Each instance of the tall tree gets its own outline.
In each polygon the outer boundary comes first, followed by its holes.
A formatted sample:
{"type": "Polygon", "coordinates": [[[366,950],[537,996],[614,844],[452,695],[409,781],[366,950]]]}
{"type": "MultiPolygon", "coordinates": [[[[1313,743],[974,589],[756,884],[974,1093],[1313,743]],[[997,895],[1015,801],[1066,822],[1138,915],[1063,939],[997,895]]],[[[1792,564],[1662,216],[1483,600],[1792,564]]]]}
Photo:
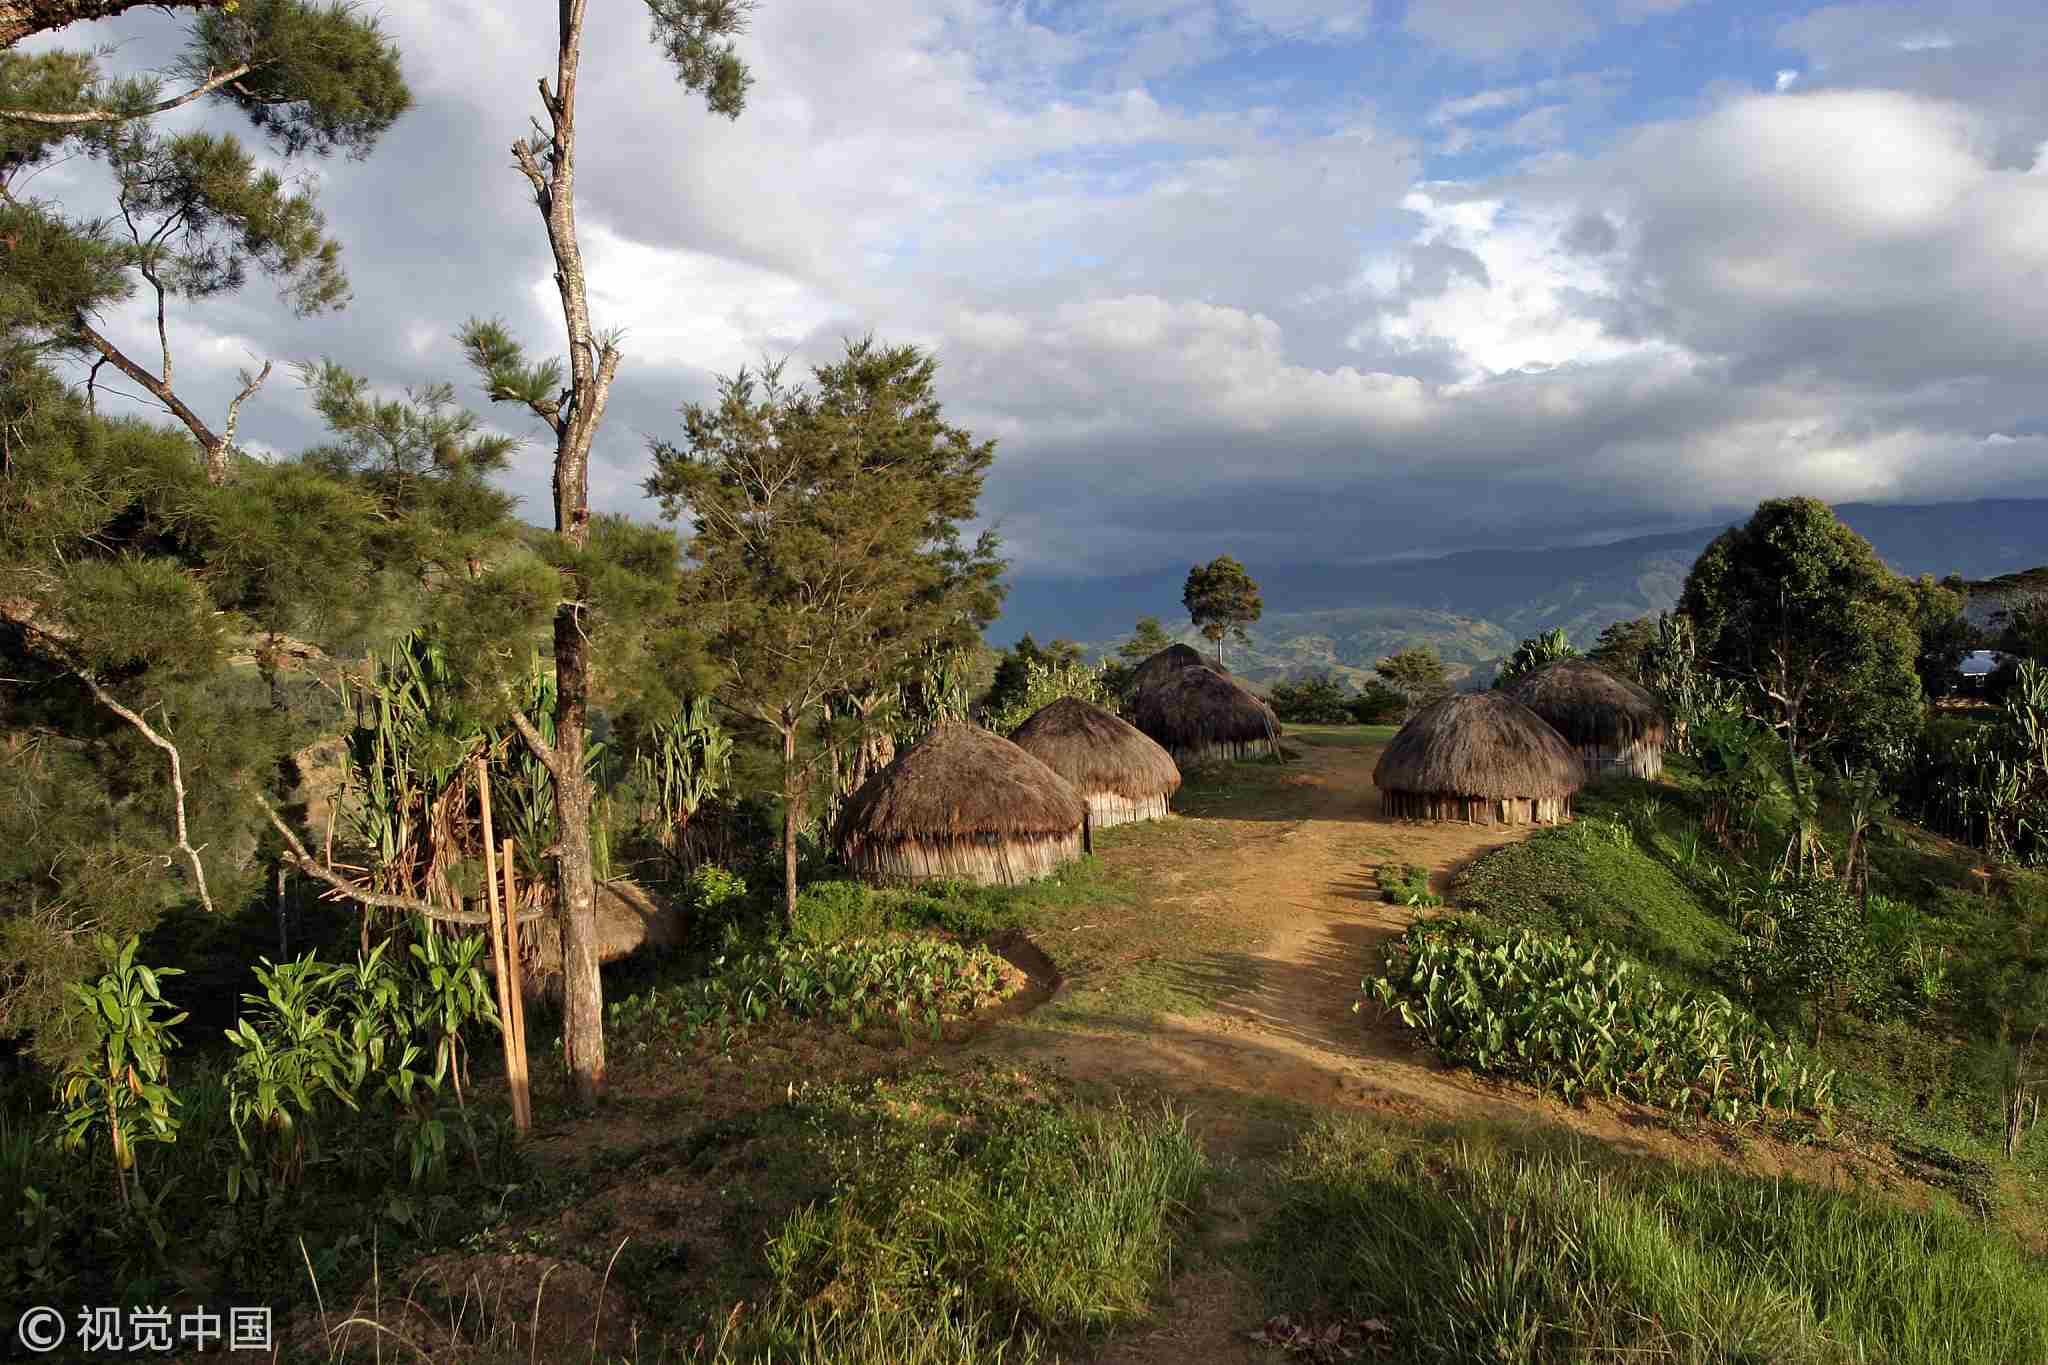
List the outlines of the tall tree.
{"type": "Polygon", "coordinates": [[[1646,656],[1659,636],[1656,618],[1644,616],[1610,624],[1602,630],[1588,656],[1593,661],[1615,673],[1639,684],[1646,684],[1646,656]]]}
{"type": "Polygon", "coordinates": [[[10,273],[22,283],[0,309],[2,322],[45,350],[90,357],[89,401],[101,366],[111,365],[139,385],[193,433],[206,455],[209,482],[224,481],[240,407],[268,379],[270,364],[246,373],[219,432],[177,393],[167,312],[170,299],[205,300],[240,289],[251,265],[271,276],[299,316],[344,306],[349,288],[311,192],[287,193],[282,176],[262,171],[234,136],[158,134],[146,117],[203,96],[239,107],[286,157],[343,150],[360,159],[410,103],[395,51],[371,20],[356,20],[343,5],[319,9],[298,0],[250,0],[237,13],[205,13],[194,26],[184,66],[201,84],[183,97],[163,101],[154,78],[102,84],[93,58],[72,53],[0,54],[0,86],[14,95],[0,115],[0,239],[8,240],[10,273]],[[74,222],[15,192],[23,174],[70,148],[105,162],[115,179],[120,234],[109,220],[74,222]],[[133,296],[132,270],[153,290],[158,356],[154,370],[119,349],[94,323],[102,311],[133,296]]]}
{"type": "MultiPolygon", "coordinates": [[[[554,614],[555,736],[552,744],[517,711],[509,717],[554,781],[559,838],[554,851],[562,932],[565,1057],[579,1098],[588,1103],[603,1091],[606,1070],[590,826],[592,792],[585,771],[584,752],[591,677],[585,606],[592,570],[588,473],[590,453],[621,358],[617,334],[598,335],[593,328],[575,217],[576,105],[586,0],[560,0],[558,63],[554,90],[543,76],[538,91],[550,127],[511,144],[516,167],[531,183],[551,247],[566,333],[569,380],[565,389],[560,359],[530,363],[499,321],[470,320],[460,338],[492,401],[523,405],[546,426],[556,441],[553,483],[557,563],[564,587],[554,614]]],[[[687,90],[703,94],[710,112],[736,120],[752,80],[727,37],[744,29],[745,0],[648,0],[653,35],[687,90]]]]}
{"type": "Polygon", "coordinates": [[[1185,583],[1183,601],[1196,627],[1217,649],[1221,661],[1221,643],[1226,635],[1234,635],[1242,642],[1249,642],[1245,627],[1261,618],[1263,606],[1259,586],[1234,557],[1222,555],[1205,565],[1192,567],[1185,583]]]}
{"type": "Polygon", "coordinates": [[[1704,550],[1685,581],[1679,608],[1697,627],[1700,652],[1718,672],[1748,687],[1755,707],[1780,733],[1797,759],[1828,748],[1857,764],[1877,759],[1911,738],[1920,723],[1922,694],[1914,666],[1919,647],[1913,586],[1887,568],[1868,542],[1837,519],[1827,504],[1807,497],[1763,501],[1747,523],[1724,532],[1704,550]]]}
{"type": "Polygon", "coordinates": [[[945,422],[933,388],[937,362],[911,346],[880,348],[870,338],[849,342],[842,362],[816,370],[816,393],[783,386],[781,362],[722,381],[718,406],[685,405],[683,444],[653,442],[654,472],[644,486],[671,518],[689,513],[697,608],[719,671],[714,694],[723,705],[772,729],[782,741],[785,911],[793,923],[796,893],[796,826],[806,775],[796,747],[804,718],[828,696],[914,663],[935,639],[964,647],[993,615],[999,601],[994,538],[963,544],[958,525],[972,516],[995,446],[945,422]]]}
{"type": "Polygon", "coordinates": [[[1449,694],[1451,687],[1442,660],[1433,646],[1425,644],[1406,648],[1377,662],[1373,671],[1407,698],[1407,710],[1404,719],[1412,718],[1417,711],[1449,694]]]}
{"type": "Polygon", "coordinates": [[[1120,645],[1117,651],[1118,656],[1129,664],[1137,664],[1172,645],[1173,639],[1163,628],[1157,617],[1145,616],[1138,619],[1132,636],[1120,645]]]}
{"type": "Polygon", "coordinates": [[[1964,613],[1969,596],[1963,580],[1955,574],[1937,583],[1929,574],[1909,581],[1914,601],[1914,623],[1919,642],[1914,666],[1925,694],[1931,698],[1946,696],[1955,691],[1960,682],[1959,668],[1965,655],[1980,645],[1981,634],[1964,613]]]}

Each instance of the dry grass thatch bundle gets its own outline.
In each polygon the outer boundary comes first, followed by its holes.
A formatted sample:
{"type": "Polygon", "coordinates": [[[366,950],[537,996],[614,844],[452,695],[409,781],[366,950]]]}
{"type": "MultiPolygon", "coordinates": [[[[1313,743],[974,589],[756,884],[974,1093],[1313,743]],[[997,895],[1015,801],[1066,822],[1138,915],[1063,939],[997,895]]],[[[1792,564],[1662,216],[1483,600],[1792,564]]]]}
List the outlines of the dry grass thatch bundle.
{"type": "Polygon", "coordinates": [[[1584,658],[1567,658],[1537,668],[1504,690],[1540,716],[1578,749],[1590,777],[1616,767],[1642,777],[1655,777],[1661,772],[1667,720],[1662,707],[1649,692],[1584,658]]]}
{"type": "MultiPolygon", "coordinates": [[[[597,880],[595,901],[600,962],[617,961],[644,946],[676,946],[684,940],[685,925],[680,908],[664,904],[630,879],[597,880]]],[[[560,919],[553,915],[520,928],[522,952],[521,980],[529,995],[558,998],[561,990],[562,972],[560,919]]]]}
{"type": "Polygon", "coordinates": [[[1138,693],[1133,709],[1136,727],[1166,749],[1182,767],[1209,761],[1249,757],[1261,752],[1277,756],[1280,725],[1268,705],[1239,682],[1205,665],[1186,666],[1138,693]]]}
{"type": "Polygon", "coordinates": [[[1193,666],[1218,667],[1188,645],[1175,643],[1144,660],[1132,672],[1130,686],[1133,693],[1140,693],[1172,676],[1182,668],[1193,666]]]}
{"type": "Polygon", "coordinates": [[[1570,813],[1572,796],[1586,782],[1585,770],[1573,748],[1548,723],[1502,691],[1457,694],[1424,708],[1398,732],[1378,761],[1374,774],[1383,813],[1393,817],[1511,824],[1556,823],[1570,813]]]}
{"type": "Polygon", "coordinates": [[[875,775],[847,801],[834,832],[841,860],[860,877],[880,881],[954,877],[985,883],[1018,884],[1041,878],[1083,851],[1087,806],[1067,780],[1010,741],[964,721],[945,721],[875,775]]]}
{"type": "Polygon", "coordinates": [[[1067,696],[1040,709],[1010,736],[1011,741],[1068,781],[1088,805],[1092,826],[1099,828],[1145,819],[1164,818],[1182,777],[1171,756],[1160,745],[1124,720],[1080,698],[1067,696]]]}

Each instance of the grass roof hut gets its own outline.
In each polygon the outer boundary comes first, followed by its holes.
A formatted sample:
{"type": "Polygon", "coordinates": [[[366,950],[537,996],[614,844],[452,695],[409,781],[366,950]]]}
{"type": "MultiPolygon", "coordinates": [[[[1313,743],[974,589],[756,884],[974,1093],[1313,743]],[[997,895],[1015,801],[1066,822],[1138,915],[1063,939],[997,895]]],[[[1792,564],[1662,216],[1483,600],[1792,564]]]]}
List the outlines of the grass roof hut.
{"type": "MultiPolygon", "coordinates": [[[[594,886],[599,962],[608,963],[625,958],[644,946],[673,947],[685,941],[686,927],[683,912],[628,879],[597,879],[594,886]]],[[[557,915],[520,925],[522,967],[519,980],[528,999],[560,1000],[562,991],[561,921],[557,915]]],[[[486,970],[496,974],[487,959],[486,970]]]]}
{"type": "Polygon", "coordinates": [[[1037,880],[1083,852],[1088,805],[1065,779],[1011,741],[963,721],[945,721],[866,782],[846,803],[835,830],[835,844],[844,863],[862,878],[875,881],[958,878],[986,884],[1019,884],[1037,880]]]}
{"type": "Polygon", "coordinates": [[[1572,746],[1544,720],[1503,691],[1456,694],[1424,708],[1399,731],[1377,762],[1373,779],[1381,794],[1381,812],[1391,817],[1430,820],[1462,820],[1488,824],[1555,824],[1570,814],[1572,797],[1587,781],[1584,767],[1572,746]]]}
{"type": "Polygon", "coordinates": [[[1176,643],[1152,655],[1136,666],[1131,676],[1130,689],[1133,696],[1170,677],[1184,667],[1193,666],[1217,667],[1196,650],[1184,644],[1176,643]]]}
{"type": "Polygon", "coordinates": [[[1210,761],[1249,757],[1261,752],[1277,756],[1280,726],[1269,705],[1240,683],[1206,665],[1192,665],[1180,669],[1138,693],[1133,709],[1136,727],[1159,744],[1183,767],[1210,761]]]}
{"type": "Polygon", "coordinates": [[[1544,719],[1579,751],[1590,779],[1616,767],[1640,777],[1656,777],[1662,770],[1667,717],[1656,699],[1644,689],[1583,658],[1567,658],[1537,668],[1504,690],[1544,719]]]}
{"type": "Polygon", "coordinates": [[[1169,812],[1169,800],[1181,783],[1181,775],[1170,754],[1141,731],[1115,715],[1078,697],[1065,697],[1042,707],[1010,736],[1011,741],[1068,781],[1087,804],[1093,829],[1141,820],[1164,818],[1169,812]]]}

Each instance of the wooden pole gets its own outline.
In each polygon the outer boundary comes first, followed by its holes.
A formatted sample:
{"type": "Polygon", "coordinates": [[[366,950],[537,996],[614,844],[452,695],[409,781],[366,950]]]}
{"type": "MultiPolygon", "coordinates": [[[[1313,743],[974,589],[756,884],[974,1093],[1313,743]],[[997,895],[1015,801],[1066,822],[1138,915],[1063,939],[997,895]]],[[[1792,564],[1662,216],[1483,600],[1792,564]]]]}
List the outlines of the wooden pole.
{"type": "Polygon", "coordinates": [[[482,822],[491,943],[496,977],[496,990],[515,1128],[524,1135],[530,1123],[524,1072],[520,1062],[515,1019],[516,997],[510,983],[507,945],[516,911],[508,905],[501,921],[487,760],[480,757],[476,762],[482,822]]]}
{"type": "Polygon", "coordinates": [[[507,977],[517,1065],[517,1092],[529,1122],[531,1117],[527,1039],[524,1016],[524,995],[521,974],[522,966],[516,909],[519,903],[514,874],[514,840],[508,837],[502,842],[501,855],[507,906],[507,977]]]}

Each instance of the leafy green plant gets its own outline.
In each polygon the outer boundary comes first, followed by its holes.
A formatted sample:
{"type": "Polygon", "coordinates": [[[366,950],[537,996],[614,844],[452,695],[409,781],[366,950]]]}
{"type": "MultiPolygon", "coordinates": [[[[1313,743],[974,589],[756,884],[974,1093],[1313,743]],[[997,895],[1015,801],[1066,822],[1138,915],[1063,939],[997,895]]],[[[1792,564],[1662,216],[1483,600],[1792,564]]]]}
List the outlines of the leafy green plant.
{"type": "Polygon", "coordinates": [[[1018,695],[991,711],[985,718],[988,728],[998,734],[1006,735],[1014,731],[1039,710],[1054,701],[1072,696],[1109,709],[1116,704],[1102,669],[1067,660],[1034,660],[1028,662],[1022,689],[1018,695]]]}
{"type": "Polygon", "coordinates": [[[1362,988],[1448,1061],[1529,1082],[1573,1102],[1592,1092],[1732,1122],[1757,1109],[1821,1110],[1831,1103],[1834,1072],[1818,1072],[1723,997],[1678,991],[1604,948],[1523,931],[1493,942],[1456,920],[1413,923],[1390,950],[1385,975],[1366,979],[1362,988]]]}
{"type": "Polygon", "coordinates": [[[326,997],[336,973],[311,954],[280,965],[265,959],[252,969],[262,991],[241,997],[249,1007],[225,1035],[238,1054],[228,1074],[229,1110],[240,1158],[228,1166],[228,1199],[237,1201],[245,1189],[287,1188],[300,1183],[316,1133],[311,1122],[324,1093],[354,1109],[354,1093],[368,1063],[367,1050],[353,1068],[345,1060],[326,997]]]}
{"type": "Polygon", "coordinates": [[[1869,937],[1858,905],[1837,879],[1815,874],[1784,876],[1774,873],[1756,882],[1740,908],[1739,925],[1744,935],[1731,956],[1730,968],[1754,998],[1794,997],[1807,1002],[1813,1013],[1812,1046],[1819,1047],[1828,1010],[1841,1008],[1850,994],[1867,987],[1873,964],[1869,937]]]}
{"type": "Polygon", "coordinates": [[[768,948],[717,959],[712,975],[677,988],[638,995],[607,1007],[610,1025],[691,1039],[709,1030],[727,1042],[748,1027],[780,1015],[829,1020],[857,1033],[872,1024],[892,1024],[906,1036],[919,1028],[938,1038],[944,1018],[967,1014],[1001,991],[1003,960],[985,948],[964,949],[953,943],[915,938],[885,938],[816,943],[792,938],[768,948]]]}
{"type": "Polygon", "coordinates": [[[174,968],[151,968],[135,961],[140,937],[132,935],[118,947],[110,936],[101,934],[96,943],[109,967],[93,984],[67,983],[89,1047],[67,1064],[56,1087],[61,1110],[61,1146],[68,1151],[84,1151],[95,1136],[103,1136],[112,1157],[116,1186],[124,1211],[133,1208],[131,1181],[137,1143],[174,1143],[180,1120],[171,1112],[180,1102],[168,1084],[167,1053],[178,1045],[170,1030],[188,1016],[184,1011],[163,1019],[159,1013],[171,1008],[160,993],[159,979],[183,973],[174,968]]]}
{"type": "Polygon", "coordinates": [[[467,1068],[463,1029],[476,1022],[497,1028],[499,1022],[491,987],[485,981],[480,962],[489,944],[482,934],[423,933],[412,941],[409,949],[416,961],[415,1009],[417,1022],[430,1034],[436,1048],[436,1070],[449,1075],[459,1106],[462,1102],[462,1078],[467,1068]]]}
{"type": "Polygon", "coordinates": [[[698,697],[653,727],[645,742],[636,747],[633,758],[634,771],[649,806],[657,843],[673,861],[681,862],[682,833],[703,804],[724,790],[729,780],[733,744],[712,715],[708,698],[698,697]]]}
{"type": "Polygon", "coordinates": [[[1375,871],[1384,898],[1389,902],[1411,907],[1440,907],[1444,900],[1429,889],[1429,872],[1414,865],[1383,863],[1375,871]]]}

